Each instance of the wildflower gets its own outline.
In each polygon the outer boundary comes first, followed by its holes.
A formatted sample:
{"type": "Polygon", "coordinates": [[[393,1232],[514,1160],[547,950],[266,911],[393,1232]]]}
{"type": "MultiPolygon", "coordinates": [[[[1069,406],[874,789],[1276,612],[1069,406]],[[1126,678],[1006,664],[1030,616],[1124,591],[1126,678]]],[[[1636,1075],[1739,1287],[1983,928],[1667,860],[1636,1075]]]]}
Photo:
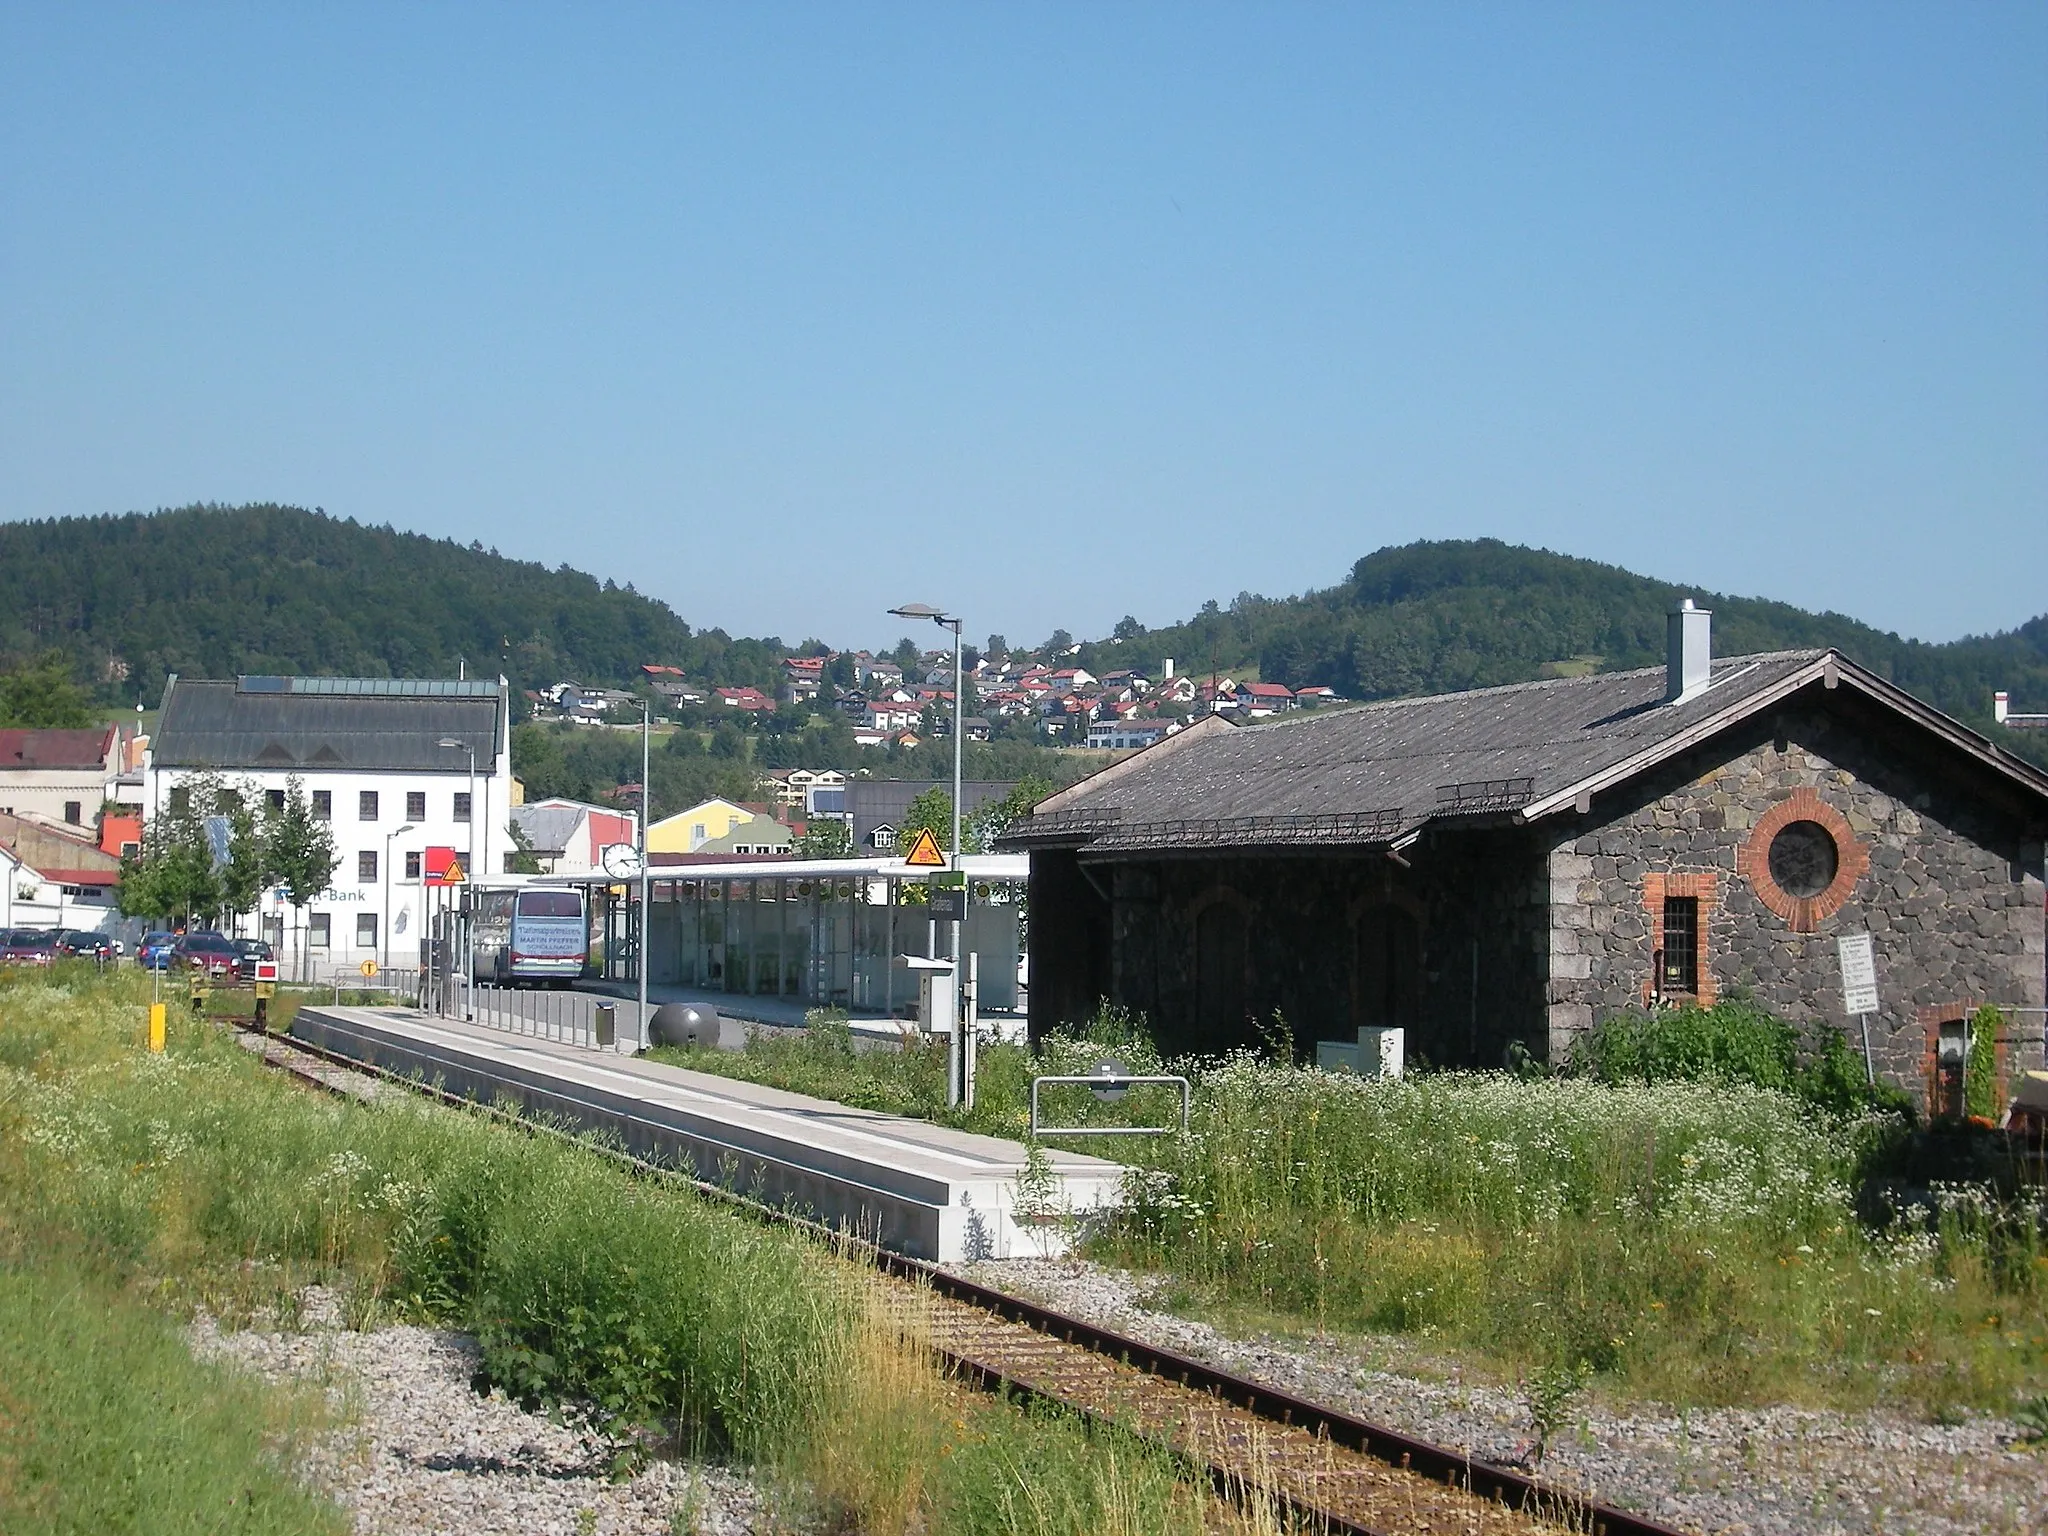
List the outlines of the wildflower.
{"type": "Polygon", "coordinates": [[[1872,1317],[1882,1317],[1881,1309],[1872,1308],[1865,1308],[1865,1315],[1872,1317]]]}

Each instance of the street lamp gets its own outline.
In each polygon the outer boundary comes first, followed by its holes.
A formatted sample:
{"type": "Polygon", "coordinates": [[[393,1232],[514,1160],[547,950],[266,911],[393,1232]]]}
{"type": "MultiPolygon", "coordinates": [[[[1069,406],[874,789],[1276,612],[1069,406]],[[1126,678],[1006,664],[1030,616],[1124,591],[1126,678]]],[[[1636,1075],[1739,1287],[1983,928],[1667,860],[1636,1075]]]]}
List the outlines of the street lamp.
{"type": "MultiPolygon", "coordinates": [[[[919,603],[908,603],[888,611],[894,617],[929,619],[944,628],[949,628],[953,636],[955,685],[954,694],[954,751],[951,844],[953,870],[958,874],[961,849],[962,744],[964,737],[964,697],[961,642],[962,620],[946,615],[943,610],[919,603]]],[[[955,959],[958,957],[958,931],[955,935],[955,959]]]]}
{"type": "Polygon", "coordinates": [[[476,812],[475,799],[476,757],[474,744],[445,736],[437,743],[442,749],[465,751],[468,761],[468,809],[465,857],[468,876],[473,879],[478,872],[474,869],[476,812]]]}
{"type": "MultiPolygon", "coordinates": [[[[472,743],[445,736],[437,744],[444,749],[465,751],[468,759],[468,808],[465,859],[465,879],[473,881],[476,877],[475,860],[477,807],[475,803],[476,753],[472,743]]],[[[473,986],[473,957],[469,952],[470,934],[468,924],[464,922],[461,927],[463,942],[461,956],[465,989],[473,986]]]]}
{"type": "Polygon", "coordinates": [[[383,878],[382,950],[381,965],[384,970],[389,970],[389,940],[392,924],[392,915],[390,903],[391,883],[391,846],[393,838],[415,830],[415,825],[406,823],[385,834],[385,846],[382,870],[383,878]]]}
{"type": "Polygon", "coordinates": [[[636,958],[638,1026],[642,1050],[651,1043],[648,1037],[648,976],[650,941],[649,875],[647,865],[647,833],[649,824],[651,717],[649,700],[642,698],[643,751],[640,812],[638,832],[639,854],[639,899],[638,938],[636,958]]]}

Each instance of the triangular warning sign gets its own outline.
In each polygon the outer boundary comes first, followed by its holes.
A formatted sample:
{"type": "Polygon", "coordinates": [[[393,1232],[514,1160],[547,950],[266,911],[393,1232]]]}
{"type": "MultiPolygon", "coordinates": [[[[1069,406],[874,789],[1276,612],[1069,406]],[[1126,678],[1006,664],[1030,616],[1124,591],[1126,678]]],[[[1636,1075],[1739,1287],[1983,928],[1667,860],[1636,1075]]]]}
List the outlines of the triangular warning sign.
{"type": "Polygon", "coordinates": [[[464,883],[466,876],[459,861],[451,861],[441,878],[443,883],[451,885],[464,883]]]}
{"type": "Polygon", "coordinates": [[[920,868],[946,868],[946,858],[931,830],[927,828],[918,831],[904,858],[907,866],[920,868]]]}

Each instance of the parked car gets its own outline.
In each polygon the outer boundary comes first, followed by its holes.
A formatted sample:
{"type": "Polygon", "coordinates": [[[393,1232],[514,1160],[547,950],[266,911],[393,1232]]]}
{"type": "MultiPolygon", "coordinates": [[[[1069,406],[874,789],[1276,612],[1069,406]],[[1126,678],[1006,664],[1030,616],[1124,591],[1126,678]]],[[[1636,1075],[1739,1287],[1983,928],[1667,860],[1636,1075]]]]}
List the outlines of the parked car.
{"type": "Polygon", "coordinates": [[[200,972],[207,978],[235,979],[240,959],[232,941],[220,933],[202,930],[187,933],[177,940],[170,951],[170,966],[175,970],[200,972]]]}
{"type": "Polygon", "coordinates": [[[143,934],[138,944],[137,955],[138,964],[148,969],[163,970],[169,967],[171,952],[179,936],[171,931],[153,931],[143,934]]]}
{"type": "Polygon", "coordinates": [[[116,961],[120,952],[119,945],[107,935],[93,930],[63,929],[54,932],[55,947],[59,955],[95,960],[104,965],[116,961]]]}
{"type": "Polygon", "coordinates": [[[237,974],[241,980],[253,982],[256,978],[258,963],[275,960],[273,948],[267,941],[256,938],[240,938],[231,941],[237,955],[237,974]]]}
{"type": "Polygon", "coordinates": [[[0,966],[49,966],[56,957],[55,940],[49,931],[36,929],[16,928],[0,930],[0,966]]]}

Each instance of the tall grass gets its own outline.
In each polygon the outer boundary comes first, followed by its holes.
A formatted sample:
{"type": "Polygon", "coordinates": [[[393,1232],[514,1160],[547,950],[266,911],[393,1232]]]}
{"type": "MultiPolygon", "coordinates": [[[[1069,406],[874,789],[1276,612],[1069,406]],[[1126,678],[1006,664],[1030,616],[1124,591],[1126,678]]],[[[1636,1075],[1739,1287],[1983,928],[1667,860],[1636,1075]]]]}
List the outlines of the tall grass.
{"type": "MultiPolygon", "coordinates": [[[[1130,1163],[1124,1214],[1089,1238],[1096,1256],[1161,1272],[1182,1305],[1300,1325],[1410,1336],[1431,1350],[1458,1349],[1512,1378],[1597,1371],[1611,1390],[1686,1404],[1786,1401],[1851,1405],[1900,1400],[1937,1413],[1965,1405],[2001,1410],[2048,1387],[2048,1253],[2039,1194],[2003,1200],[1984,1185],[1937,1188],[1915,1210],[1872,1210],[1870,1170],[1886,1165],[1905,1131],[1898,1115],[1859,1105],[1825,1061],[1807,1070],[1766,1039],[1764,1066],[1782,1070],[1783,1086],[1671,1079],[1684,1069],[1661,1036],[1610,1041],[1644,1057],[1609,1080],[1442,1072],[1380,1082],[1240,1057],[1173,1064],[1197,1080],[1188,1135],[1063,1143],[1130,1163]]],[[[827,1035],[816,1043],[786,1036],[739,1053],[693,1053],[688,1063],[841,1098],[866,1095],[943,1120],[942,1079],[918,1053],[852,1053],[827,1035]]],[[[1109,1015],[1084,1037],[1051,1039],[1041,1057],[1011,1046],[984,1050],[977,1110],[952,1122],[1021,1137],[1030,1074],[1082,1071],[1108,1053],[1143,1072],[1162,1062],[1130,1019],[1109,1015]]],[[[1076,1089],[1046,1105],[1063,1116],[1171,1124],[1172,1101],[1140,1096],[1106,1107],[1076,1089]]],[[[1704,1071],[1751,1050],[1751,1042],[1716,1038],[1704,1071]]]]}
{"type": "Polygon", "coordinates": [[[318,1421],[318,1407],[307,1398],[264,1389],[224,1367],[194,1360],[170,1322],[112,1287],[68,1254],[14,1252],[0,1258],[0,1531],[69,1536],[196,1536],[200,1533],[248,1533],[252,1536],[341,1536],[347,1525],[338,1512],[298,1485],[276,1454],[276,1446],[318,1421]]]}
{"type": "Polygon", "coordinates": [[[401,1314],[462,1326],[480,1339],[485,1378],[523,1400],[586,1414],[620,1432],[657,1432],[760,1467],[788,1506],[855,1529],[1080,1532],[1102,1528],[1104,1500],[1145,1489],[1130,1531],[1172,1531],[1208,1519],[1203,1493],[1177,1482],[1167,1462],[1124,1445],[1101,1445],[1074,1421],[1030,1421],[988,1400],[956,1401],[913,1344],[875,1334],[869,1275],[790,1235],[737,1219],[676,1186],[634,1180],[580,1149],[398,1095],[374,1108],[315,1099],[267,1074],[212,1026],[175,1017],[167,1056],[140,1051],[143,988],[116,977],[73,986],[0,985],[0,1220],[24,1247],[76,1244],[115,1282],[151,1283],[165,1298],[249,1311],[313,1278],[332,1280],[401,1314]],[[1007,1506],[979,1482],[1021,1470],[1046,1483],[1043,1501],[1007,1506]],[[885,1480],[855,1472],[885,1440],[902,1469],[885,1480]]]}

